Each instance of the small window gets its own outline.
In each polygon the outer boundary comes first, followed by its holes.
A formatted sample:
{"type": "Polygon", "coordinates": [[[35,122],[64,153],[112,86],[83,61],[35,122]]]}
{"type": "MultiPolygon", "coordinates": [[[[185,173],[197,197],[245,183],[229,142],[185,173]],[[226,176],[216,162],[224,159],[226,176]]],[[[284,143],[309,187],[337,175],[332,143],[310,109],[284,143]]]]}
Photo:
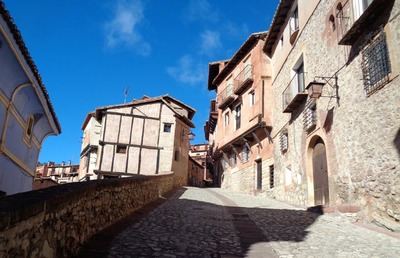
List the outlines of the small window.
{"type": "Polygon", "coordinates": [[[224,125],[226,128],[229,124],[229,112],[226,112],[224,115],[224,125]]]}
{"type": "Polygon", "coordinates": [[[287,152],[288,148],[288,133],[286,130],[284,131],[280,134],[280,149],[282,153],[283,153],[287,152]]]}
{"type": "Polygon", "coordinates": [[[290,34],[292,34],[296,31],[299,30],[299,19],[298,8],[296,7],[293,12],[290,19],[290,34]]]}
{"type": "Polygon", "coordinates": [[[270,165],[269,168],[269,183],[270,189],[274,188],[274,165],[270,165]]]}
{"type": "Polygon", "coordinates": [[[179,150],[175,150],[174,155],[174,159],[175,161],[179,161],[179,150]]]}
{"type": "Polygon", "coordinates": [[[240,129],[241,125],[241,105],[237,105],[239,106],[236,106],[235,111],[235,130],[236,130],[240,129]]]}
{"type": "Polygon", "coordinates": [[[249,160],[249,156],[250,150],[247,144],[244,144],[242,150],[242,161],[243,163],[248,161],[249,160]]]}
{"type": "Polygon", "coordinates": [[[26,134],[27,138],[29,138],[30,139],[32,135],[33,126],[34,122],[34,119],[32,115],[31,117],[29,117],[26,130],[26,134]]]}
{"type": "Polygon", "coordinates": [[[279,41],[280,43],[281,48],[282,47],[284,42],[284,38],[283,33],[279,41]]]}
{"type": "Polygon", "coordinates": [[[250,106],[254,106],[255,104],[255,92],[253,91],[249,93],[249,96],[250,106]]]}
{"type": "Polygon", "coordinates": [[[116,153],[123,154],[125,154],[127,151],[127,146],[125,145],[117,145],[116,153]]]}
{"type": "Polygon", "coordinates": [[[173,123],[164,123],[164,125],[163,132],[170,133],[171,132],[172,124],[173,123]]]}
{"type": "Polygon", "coordinates": [[[336,29],[336,23],[335,18],[332,14],[329,19],[330,24],[332,32],[333,31],[337,30],[336,29]]]}
{"type": "Polygon", "coordinates": [[[237,158],[235,153],[232,153],[230,157],[230,161],[231,167],[236,167],[237,163],[237,158]]]}

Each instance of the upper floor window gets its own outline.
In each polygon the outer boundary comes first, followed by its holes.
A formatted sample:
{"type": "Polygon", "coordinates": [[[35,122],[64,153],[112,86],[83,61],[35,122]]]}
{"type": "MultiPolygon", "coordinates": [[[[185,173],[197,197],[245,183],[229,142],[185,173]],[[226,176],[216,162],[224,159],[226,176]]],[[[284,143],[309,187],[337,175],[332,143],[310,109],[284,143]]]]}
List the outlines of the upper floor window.
{"type": "Polygon", "coordinates": [[[247,144],[244,144],[242,150],[242,162],[247,162],[249,160],[249,156],[250,150],[247,144]]]}
{"type": "Polygon", "coordinates": [[[286,129],[281,132],[279,142],[280,140],[280,149],[282,153],[283,153],[287,152],[288,148],[288,131],[286,129]]]}
{"type": "Polygon", "coordinates": [[[250,106],[254,106],[255,104],[255,91],[253,91],[249,93],[249,100],[250,106]]]}
{"type": "Polygon", "coordinates": [[[224,116],[224,125],[226,128],[229,124],[229,111],[225,113],[224,116]]]}
{"type": "Polygon", "coordinates": [[[117,145],[116,152],[117,153],[121,154],[125,154],[127,151],[127,146],[125,145],[117,145]]]}
{"type": "Polygon", "coordinates": [[[304,68],[304,64],[302,56],[294,67],[293,70],[295,73],[294,85],[298,93],[299,92],[303,92],[305,89],[305,85],[304,68]]]}
{"type": "Polygon", "coordinates": [[[241,104],[240,104],[235,107],[235,130],[236,130],[240,129],[241,125],[241,104]]]}
{"type": "Polygon", "coordinates": [[[374,0],[353,0],[353,4],[354,20],[358,19],[368,7],[373,1],[374,0]]]}
{"type": "Polygon", "coordinates": [[[297,5],[293,12],[290,19],[290,30],[291,34],[296,31],[299,30],[299,19],[298,8],[297,5]]]}
{"type": "Polygon", "coordinates": [[[163,132],[167,132],[167,133],[171,132],[172,124],[173,123],[164,123],[164,125],[163,132]]]}
{"type": "Polygon", "coordinates": [[[231,153],[230,160],[231,167],[236,167],[237,163],[237,158],[235,153],[233,153],[235,152],[231,153]]]}
{"type": "Polygon", "coordinates": [[[34,122],[34,117],[32,116],[30,116],[27,123],[26,127],[25,134],[26,139],[30,141],[32,137],[34,122]]]}
{"type": "Polygon", "coordinates": [[[388,50],[386,42],[386,37],[384,32],[381,32],[362,52],[362,66],[364,86],[367,95],[372,93],[383,86],[387,83],[389,79],[389,75],[391,71],[391,67],[388,50]]]}

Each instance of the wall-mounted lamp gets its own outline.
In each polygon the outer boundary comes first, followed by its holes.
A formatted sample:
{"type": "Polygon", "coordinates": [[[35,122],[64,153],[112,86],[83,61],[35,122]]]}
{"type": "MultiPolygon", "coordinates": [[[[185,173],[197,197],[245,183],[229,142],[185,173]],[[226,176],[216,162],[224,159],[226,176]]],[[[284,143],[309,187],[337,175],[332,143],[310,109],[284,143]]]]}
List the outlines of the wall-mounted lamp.
{"type": "Polygon", "coordinates": [[[308,90],[308,94],[310,98],[319,98],[322,94],[322,89],[325,84],[326,83],[318,82],[314,80],[307,85],[306,89],[308,90]]]}

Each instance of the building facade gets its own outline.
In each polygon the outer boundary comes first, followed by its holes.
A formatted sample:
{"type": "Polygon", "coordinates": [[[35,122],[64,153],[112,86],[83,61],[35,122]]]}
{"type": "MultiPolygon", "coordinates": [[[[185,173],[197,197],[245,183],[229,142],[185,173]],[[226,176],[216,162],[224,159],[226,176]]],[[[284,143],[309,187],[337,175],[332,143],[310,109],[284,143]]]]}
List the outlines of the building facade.
{"type": "Polygon", "coordinates": [[[188,175],[188,184],[189,186],[202,187],[205,185],[205,167],[199,163],[196,159],[189,155],[188,175]]]}
{"type": "Polygon", "coordinates": [[[39,153],[45,138],[50,135],[56,135],[60,133],[61,129],[52,106],[50,102],[49,97],[38,71],[33,61],[18,29],[9,13],[5,7],[3,1],[0,1],[0,99],[0,191],[5,192],[7,195],[31,190],[39,153]]]}
{"type": "Polygon", "coordinates": [[[217,97],[211,103],[209,120],[206,122],[205,129],[206,138],[209,142],[210,149],[207,161],[213,164],[212,171],[215,176],[214,181],[224,188],[247,193],[255,193],[267,191],[274,187],[273,183],[273,145],[270,138],[271,126],[272,97],[271,90],[271,71],[269,59],[262,50],[267,36],[266,32],[253,33],[233,56],[230,60],[210,63],[209,68],[208,89],[216,92],[217,97]]]}
{"type": "Polygon", "coordinates": [[[305,206],[323,205],[345,211],[361,209],[360,213],[367,218],[392,229],[399,229],[400,207],[400,75],[400,57],[400,2],[392,0],[340,0],[321,1],[315,0],[281,0],[278,7],[267,37],[265,41],[264,50],[270,59],[272,68],[273,116],[273,128],[271,136],[274,144],[275,188],[270,194],[278,199],[305,206]]]}
{"type": "Polygon", "coordinates": [[[90,178],[125,177],[136,174],[147,175],[159,174],[173,171],[175,175],[175,185],[186,185],[188,178],[188,160],[190,131],[194,126],[191,120],[195,113],[194,109],[169,96],[164,96],[152,98],[147,97],[124,104],[98,108],[95,112],[89,114],[82,127],[84,132],[82,147],[79,179],[90,178]]]}
{"type": "Polygon", "coordinates": [[[57,164],[53,162],[46,162],[48,163],[38,164],[37,169],[36,167],[35,181],[42,181],[46,179],[49,179],[59,184],[78,182],[78,177],[79,165],[75,165],[70,163],[65,163],[57,164]]]}

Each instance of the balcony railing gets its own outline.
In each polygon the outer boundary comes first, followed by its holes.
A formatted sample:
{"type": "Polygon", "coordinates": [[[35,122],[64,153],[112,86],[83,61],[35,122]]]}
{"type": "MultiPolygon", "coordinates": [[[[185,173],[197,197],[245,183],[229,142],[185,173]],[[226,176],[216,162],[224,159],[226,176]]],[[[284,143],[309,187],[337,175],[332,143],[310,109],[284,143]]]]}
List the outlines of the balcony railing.
{"type": "Polygon", "coordinates": [[[282,96],[283,104],[283,112],[286,113],[290,113],[292,112],[306,100],[308,95],[305,91],[304,73],[299,73],[294,76],[291,80],[288,85],[283,92],[282,96]]]}
{"type": "Polygon", "coordinates": [[[218,99],[218,108],[223,109],[233,101],[235,96],[233,92],[233,86],[232,84],[228,84],[224,90],[219,94],[218,99]]]}
{"type": "Polygon", "coordinates": [[[249,86],[253,81],[253,68],[251,64],[247,64],[243,69],[237,76],[234,81],[234,92],[235,94],[239,94],[245,90],[247,86],[249,86]]]}
{"type": "Polygon", "coordinates": [[[338,37],[340,45],[352,45],[363,32],[364,31],[369,29],[374,21],[381,16],[381,12],[386,8],[385,0],[348,0],[342,7],[338,7],[337,11],[338,31],[338,37]]]}

